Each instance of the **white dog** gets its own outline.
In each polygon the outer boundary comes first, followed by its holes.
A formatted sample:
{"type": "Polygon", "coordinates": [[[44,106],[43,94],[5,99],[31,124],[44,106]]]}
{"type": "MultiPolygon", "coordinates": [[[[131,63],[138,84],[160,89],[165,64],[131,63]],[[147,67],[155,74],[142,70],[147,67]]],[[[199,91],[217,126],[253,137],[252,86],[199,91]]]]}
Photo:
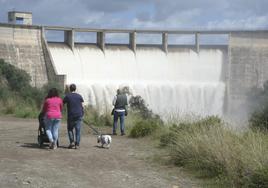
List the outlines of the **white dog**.
{"type": "Polygon", "coordinates": [[[101,147],[107,146],[105,147],[109,148],[112,141],[112,139],[110,135],[98,135],[97,138],[97,143],[101,143],[101,147]]]}

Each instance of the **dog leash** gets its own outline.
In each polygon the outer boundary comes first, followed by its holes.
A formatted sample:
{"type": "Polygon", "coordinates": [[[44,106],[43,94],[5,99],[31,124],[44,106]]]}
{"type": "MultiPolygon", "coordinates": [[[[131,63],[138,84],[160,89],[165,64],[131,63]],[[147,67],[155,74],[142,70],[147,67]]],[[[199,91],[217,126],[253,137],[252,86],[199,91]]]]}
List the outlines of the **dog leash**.
{"type": "Polygon", "coordinates": [[[97,135],[101,135],[99,131],[93,127],[90,123],[84,120],[82,121],[91,128],[97,135]]]}

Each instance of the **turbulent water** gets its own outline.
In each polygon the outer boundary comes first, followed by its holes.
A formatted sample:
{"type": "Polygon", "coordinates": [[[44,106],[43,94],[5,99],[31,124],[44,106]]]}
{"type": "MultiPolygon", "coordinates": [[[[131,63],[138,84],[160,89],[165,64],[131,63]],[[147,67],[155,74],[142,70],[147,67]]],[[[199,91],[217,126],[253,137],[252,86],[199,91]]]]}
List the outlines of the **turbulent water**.
{"type": "Polygon", "coordinates": [[[150,109],[163,116],[169,114],[181,114],[211,115],[213,114],[222,116],[223,112],[225,90],[224,75],[224,68],[226,64],[226,51],[222,49],[218,48],[203,49],[198,53],[188,48],[171,48],[167,54],[158,48],[148,47],[138,47],[136,53],[126,47],[120,46],[110,46],[106,48],[105,53],[95,46],[91,45],[76,45],[73,52],[68,46],[62,44],[49,43],[49,48],[56,68],[58,73],[67,75],[67,84],[73,83],[77,84],[78,92],[82,94],[86,102],[97,107],[102,111],[106,110],[110,112],[112,100],[117,88],[128,85],[133,95],[139,95],[144,98],[150,109]]]}

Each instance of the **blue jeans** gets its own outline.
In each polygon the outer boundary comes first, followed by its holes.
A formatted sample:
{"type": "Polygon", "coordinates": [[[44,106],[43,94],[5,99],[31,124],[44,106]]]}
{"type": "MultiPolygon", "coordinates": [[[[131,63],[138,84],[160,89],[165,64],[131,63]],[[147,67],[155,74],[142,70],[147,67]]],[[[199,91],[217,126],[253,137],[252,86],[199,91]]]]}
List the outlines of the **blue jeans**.
{"type": "Polygon", "coordinates": [[[117,127],[118,118],[120,118],[120,128],[121,134],[125,133],[124,130],[124,122],[125,114],[124,110],[123,112],[116,112],[115,110],[114,114],[114,118],[113,129],[113,133],[116,133],[117,127]]]}
{"type": "Polygon", "coordinates": [[[79,146],[80,143],[81,133],[82,117],[78,117],[80,118],[70,119],[68,119],[67,126],[68,135],[70,143],[74,143],[75,141],[75,145],[79,146]],[[74,138],[74,134],[73,129],[75,129],[75,136],[74,138]]]}
{"type": "Polygon", "coordinates": [[[50,142],[56,144],[58,139],[58,136],[59,128],[61,120],[59,119],[46,119],[45,128],[46,129],[46,133],[50,142]]]}

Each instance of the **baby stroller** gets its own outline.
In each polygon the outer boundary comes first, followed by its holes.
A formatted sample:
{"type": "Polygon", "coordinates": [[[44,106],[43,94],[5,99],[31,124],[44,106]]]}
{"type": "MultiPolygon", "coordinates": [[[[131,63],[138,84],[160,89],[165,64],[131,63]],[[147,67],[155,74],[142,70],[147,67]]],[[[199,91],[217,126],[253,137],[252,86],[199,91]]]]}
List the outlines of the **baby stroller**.
{"type": "MultiPolygon", "coordinates": [[[[45,143],[49,143],[49,141],[48,137],[46,133],[45,126],[45,122],[44,113],[40,112],[39,116],[38,117],[39,122],[38,135],[38,139],[37,137],[39,147],[41,148],[44,144],[45,143]]],[[[57,140],[57,148],[59,145],[59,140],[57,140]]]]}

